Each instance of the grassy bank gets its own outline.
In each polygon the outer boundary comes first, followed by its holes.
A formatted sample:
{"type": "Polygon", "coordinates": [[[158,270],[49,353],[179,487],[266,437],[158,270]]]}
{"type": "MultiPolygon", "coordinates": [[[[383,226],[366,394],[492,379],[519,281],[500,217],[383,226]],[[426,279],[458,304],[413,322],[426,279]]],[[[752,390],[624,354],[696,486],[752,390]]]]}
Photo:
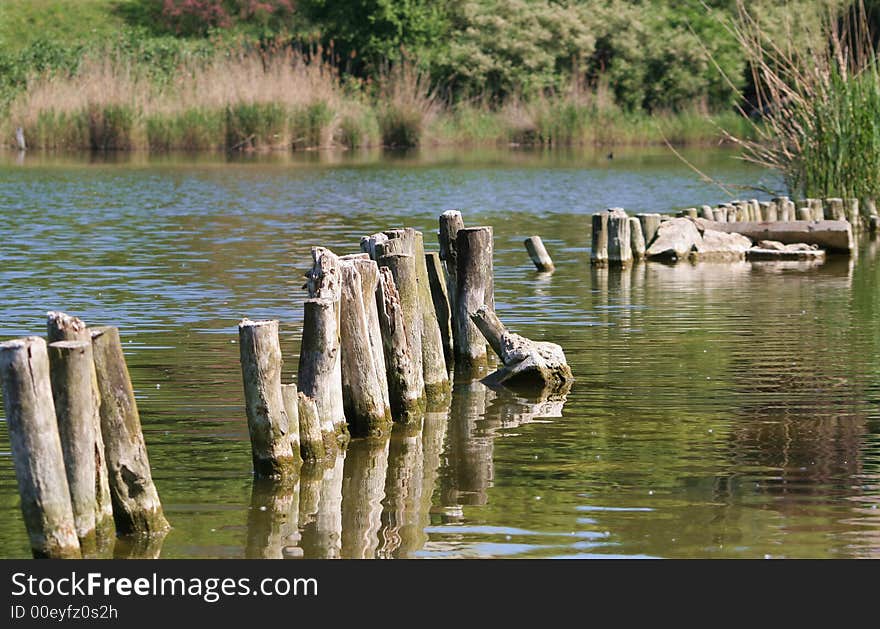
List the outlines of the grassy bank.
{"type": "Polygon", "coordinates": [[[54,150],[285,150],[323,147],[408,146],[423,144],[481,144],[504,143],[555,145],[590,144],[650,145],[664,142],[691,144],[718,142],[726,133],[741,134],[747,125],[734,114],[710,116],[695,112],[651,115],[625,112],[600,93],[579,89],[529,99],[511,98],[500,107],[469,103],[448,104],[434,95],[425,78],[411,65],[399,64],[366,85],[344,80],[319,55],[305,56],[290,52],[271,55],[244,50],[216,55],[207,60],[196,57],[183,61],[170,77],[159,81],[148,69],[124,56],[85,57],[74,71],[52,71],[29,77],[26,87],[12,100],[0,127],[4,144],[14,144],[16,128],[22,128],[29,147],[54,150]]]}

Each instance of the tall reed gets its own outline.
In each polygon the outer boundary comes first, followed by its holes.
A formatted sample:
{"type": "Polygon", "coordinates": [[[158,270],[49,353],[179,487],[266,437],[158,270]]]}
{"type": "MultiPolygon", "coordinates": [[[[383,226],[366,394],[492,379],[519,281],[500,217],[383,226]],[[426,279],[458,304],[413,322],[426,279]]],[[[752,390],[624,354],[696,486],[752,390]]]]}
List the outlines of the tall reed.
{"type": "Polygon", "coordinates": [[[792,192],[812,197],[880,197],[880,61],[873,47],[864,4],[860,0],[842,13],[829,3],[820,33],[798,33],[795,41],[781,41],[771,39],[742,1],[738,2],[739,18],[731,29],[748,55],[757,88],[757,108],[762,115],[754,121],[754,140],[735,139],[744,147],[747,160],[781,171],[792,192]]]}

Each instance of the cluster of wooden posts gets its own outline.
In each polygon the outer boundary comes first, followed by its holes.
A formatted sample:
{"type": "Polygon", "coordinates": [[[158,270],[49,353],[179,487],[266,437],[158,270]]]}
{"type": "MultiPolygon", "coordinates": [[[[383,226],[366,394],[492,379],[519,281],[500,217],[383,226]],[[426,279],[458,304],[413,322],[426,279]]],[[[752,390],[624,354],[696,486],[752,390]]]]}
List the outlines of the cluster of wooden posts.
{"type": "MultiPolygon", "coordinates": [[[[778,197],[770,201],[735,201],[712,207],[704,205],[699,208],[692,207],[677,212],[677,217],[689,219],[695,223],[692,227],[683,226],[681,237],[677,235],[665,240],[680,240],[681,253],[690,250],[689,238],[698,239],[697,232],[712,231],[711,241],[704,248],[708,254],[733,254],[731,259],[739,259],[752,244],[724,235],[740,235],[757,245],[745,256],[750,259],[763,259],[755,254],[766,250],[758,245],[765,244],[813,248],[816,252],[810,255],[806,248],[784,252],[803,256],[824,254],[824,251],[851,253],[855,247],[854,234],[862,231],[879,232],[880,222],[874,200],[849,198],[809,199],[797,203],[786,197],[778,197]]],[[[591,264],[596,265],[624,265],[655,256],[654,238],[676,222],[672,216],[655,213],[644,213],[630,216],[621,208],[611,208],[592,216],[592,243],[591,264]]]]}
{"type": "MultiPolygon", "coordinates": [[[[308,298],[305,302],[301,347],[296,384],[282,384],[278,320],[242,321],[239,326],[240,355],[254,470],[261,477],[285,477],[295,472],[302,460],[313,460],[334,454],[349,437],[374,436],[386,433],[393,422],[412,422],[428,408],[449,401],[452,370],[460,380],[485,375],[488,362],[487,341],[501,359],[504,366],[493,375],[496,383],[516,386],[530,382],[553,387],[572,378],[560,347],[549,343],[536,343],[510,333],[494,314],[493,229],[487,226],[465,227],[460,211],[450,210],[439,216],[438,252],[425,252],[423,233],[411,228],[393,229],[361,238],[359,253],[338,256],[325,247],[312,247],[312,268],[306,273],[308,298]]],[[[535,253],[544,265],[553,265],[538,238],[535,253]]]]}
{"type": "Polygon", "coordinates": [[[148,536],[163,533],[169,528],[152,477],[134,395],[117,327],[87,327],[80,319],[58,312],[49,312],[47,338],[32,336],[0,343],[0,367],[6,416],[24,519],[34,557],[71,558],[92,556],[118,536],[148,536]]]}
{"type": "Polygon", "coordinates": [[[808,198],[795,202],[785,195],[762,203],[755,199],[746,201],[738,200],[720,204],[713,208],[705,204],[698,209],[694,207],[679,211],[678,215],[684,217],[701,218],[722,223],[737,222],[758,222],[821,221],[825,220],[846,221],[851,225],[853,232],[867,231],[876,232],[880,223],[875,200],[871,198],[828,198],[824,199],[808,198]]]}

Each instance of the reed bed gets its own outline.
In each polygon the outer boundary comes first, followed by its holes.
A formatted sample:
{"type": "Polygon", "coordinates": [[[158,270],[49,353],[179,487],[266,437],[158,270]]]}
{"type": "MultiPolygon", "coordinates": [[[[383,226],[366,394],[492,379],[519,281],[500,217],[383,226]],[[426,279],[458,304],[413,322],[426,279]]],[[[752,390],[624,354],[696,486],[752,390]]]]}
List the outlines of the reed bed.
{"type": "Polygon", "coordinates": [[[792,192],[808,197],[876,198],[880,193],[880,60],[873,46],[865,6],[860,0],[841,13],[830,6],[818,33],[799,33],[798,37],[781,41],[769,37],[757,19],[749,13],[744,3],[739,2],[739,19],[732,29],[748,56],[758,86],[757,103],[762,116],[760,125],[754,124],[752,139],[730,136],[745,148],[745,159],[782,172],[792,192]]]}
{"type": "Polygon", "coordinates": [[[245,151],[290,150],[326,147],[413,146],[424,144],[530,144],[553,145],[590,144],[660,144],[667,138],[678,144],[710,143],[743,129],[732,115],[711,116],[699,111],[653,115],[624,113],[604,91],[573,86],[569,92],[510,98],[502,106],[485,101],[450,104],[440,97],[426,76],[409,62],[387,67],[373,84],[362,85],[342,80],[334,68],[318,54],[305,55],[294,52],[262,54],[257,51],[240,51],[182,63],[168,80],[159,81],[131,57],[109,54],[84,59],[75,72],[42,74],[30,77],[26,89],[12,102],[8,117],[0,123],[0,132],[7,144],[14,144],[15,129],[21,126],[30,147],[53,150],[212,150],[245,151]]]}

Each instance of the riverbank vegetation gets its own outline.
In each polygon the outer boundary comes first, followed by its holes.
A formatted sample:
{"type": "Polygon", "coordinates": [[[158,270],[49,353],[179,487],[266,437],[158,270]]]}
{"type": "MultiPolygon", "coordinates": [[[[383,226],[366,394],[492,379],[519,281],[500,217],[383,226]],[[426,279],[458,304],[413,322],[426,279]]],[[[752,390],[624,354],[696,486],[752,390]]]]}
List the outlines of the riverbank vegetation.
{"type": "Polygon", "coordinates": [[[763,112],[760,125],[755,125],[753,137],[742,142],[747,159],[783,172],[791,190],[808,197],[880,198],[880,63],[875,46],[877,32],[871,22],[880,21],[880,2],[874,7],[859,1],[840,13],[829,12],[816,26],[819,32],[806,34],[803,45],[785,41],[774,41],[755,18],[741,6],[734,31],[756,75],[757,101],[763,112]]]}
{"type": "MultiPolygon", "coordinates": [[[[757,103],[758,88],[749,70],[750,54],[729,25],[738,17],[736,2],[716,0],[626,2],[622,0],[448,0],[399,3],[374,0],[38,0],[7,0],[0,32],[0,135],[10,145],[21,127],[29,146],[50,149],[248,150],[437,144],[692,144],[757,138],[761,128],[736,111],[739,102],[757,103]]],[[[748,4],[773,40],[813,32],[828,10],[823,4],[805,0],[782,3],[760,0],[748,4]]]]}

